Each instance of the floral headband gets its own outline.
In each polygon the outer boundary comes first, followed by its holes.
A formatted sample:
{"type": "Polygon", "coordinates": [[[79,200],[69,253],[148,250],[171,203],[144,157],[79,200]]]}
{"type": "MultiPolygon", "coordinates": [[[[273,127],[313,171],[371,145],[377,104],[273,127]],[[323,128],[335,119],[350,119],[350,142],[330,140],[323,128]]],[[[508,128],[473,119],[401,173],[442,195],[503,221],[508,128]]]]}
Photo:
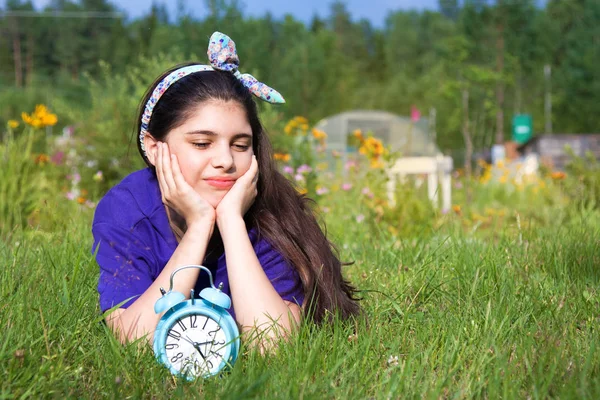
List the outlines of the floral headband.
{"type": "Polygon", "coordinates": [[[272,103],[285,103],[284,98],[275,90],[265,84],[260,82],[250,74],[242,74],[238,71],[239,63],[239,59],[234,41],[225,34],[218,32],[214,32],[210,39],[207,53],[210,61],[210,65],[193,65],[182,67],[172,72],[164,78],[161,81],[154,89],[151,96],[145,105],[145,109],[141,119],[141,127],[139,137],[142,150],[146,153],[144,142],[145,135],[148,134],[148,127],[152,114],[154,108],[161,97],[170,86],[182,78],[190,74],[197,72],[218,70],[232,72],[237,79],[254,95],[265,101],[272,103]]]}

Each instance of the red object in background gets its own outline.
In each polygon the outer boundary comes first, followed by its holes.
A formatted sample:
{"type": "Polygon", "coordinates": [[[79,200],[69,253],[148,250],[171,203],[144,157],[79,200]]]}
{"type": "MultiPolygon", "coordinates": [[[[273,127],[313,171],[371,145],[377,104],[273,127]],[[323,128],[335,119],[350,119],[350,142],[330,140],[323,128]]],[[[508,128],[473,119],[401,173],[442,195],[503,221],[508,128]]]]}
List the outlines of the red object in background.
{"type": "Polygon", "coordinates": [[[421,115],[419,110],[413,105],[412,107],[411,105],[411,120],[412,122],[416,122],[420,120],[421,115]]]}

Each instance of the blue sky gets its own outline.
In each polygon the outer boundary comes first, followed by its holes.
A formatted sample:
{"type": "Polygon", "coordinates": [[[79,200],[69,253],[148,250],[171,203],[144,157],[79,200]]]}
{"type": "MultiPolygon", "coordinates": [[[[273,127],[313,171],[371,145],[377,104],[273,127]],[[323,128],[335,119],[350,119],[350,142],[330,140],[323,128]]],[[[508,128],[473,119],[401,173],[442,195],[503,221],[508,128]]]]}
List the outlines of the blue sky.
{"type": "MultiPolygon", "coordinates": [[[[269,10],[275,18],[280,18],[287,14],[291,14],[298,19],[308,23],[315,13],[322,17],[329,15],[330,5],[333,1],[323,0],[241,0],[245,15],[262,16],[269,10]]],[[[375,26],[382,26],[388,11],[400,9],[404,10],[413,9],[419,10],[428,9],[437,9],[438,0],[346,0],[345,3],[354,21],[364,18],[370,20],[375,26]]],[[[146,0],[122,0],[111,2],[117,5],[131,17],[138,17],[148,13],[153,2],[146,0]]],[[[203,0],[184,0],[186,8],[192,15],[201,18],[205,15],[206,11],[203,0]]],[[[171,16],[175,16],[177,0],[159,0],[155,2],[166,4],[171,16]]],[[[37,10],[49,4],[51,0],[32,0],[37,10]]]]}

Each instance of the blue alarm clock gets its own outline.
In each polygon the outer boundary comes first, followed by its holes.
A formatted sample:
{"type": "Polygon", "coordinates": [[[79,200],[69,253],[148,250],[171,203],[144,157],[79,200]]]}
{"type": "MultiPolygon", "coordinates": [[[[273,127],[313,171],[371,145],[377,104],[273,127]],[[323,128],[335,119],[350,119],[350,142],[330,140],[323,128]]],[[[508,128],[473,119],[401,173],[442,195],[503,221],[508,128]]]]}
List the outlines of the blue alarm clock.
{"type": "Polygon", "coordinates": [[[217,289],[214,285],[211,271],[206,267],[199,265],[187,265],[176,269],[170,276],[170,287],[168,292],[161,288],[162,297],[157,300],[154,307],[156,314],[165,312],[159,321],[154,336],[153,348],[157,359],[163,364],[175,375],[183,376],[190,380],[200,377],[210,377],[233,365],[237,359],[240,345],[239,332],[236,322],[228,311],[231,305],[231,300],[229,296],[221,291],[222,283],[217,289]],[[173,290],[173,280],[176,273],[187,268],[197,268],[209,273],[210,286],[200,292],[200,298],[194,298],[194,291],[192,288],[190,299],[186,300],[183,294],[173,290]]]}

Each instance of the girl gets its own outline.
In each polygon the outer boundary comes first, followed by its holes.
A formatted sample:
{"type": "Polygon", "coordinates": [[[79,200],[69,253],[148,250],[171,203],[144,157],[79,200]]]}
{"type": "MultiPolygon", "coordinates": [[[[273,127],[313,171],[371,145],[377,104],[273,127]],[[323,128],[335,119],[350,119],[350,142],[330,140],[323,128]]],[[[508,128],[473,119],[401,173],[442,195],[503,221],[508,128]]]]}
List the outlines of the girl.
{"type": "MultiPolygon", "coordinates": [[[[330,313],[338,313],[345,318],[359,313],[353,289],[342,277],[341,266],[333,247],[322,232],[307,202],[276,168],[272,159],[272,149],[260,122],[252,95],[273,103],[285,102],[280,94],[249,75],[239,73],[235,44],[225,35],[215,32],[211,38],[208,52],[211,66],[190,64],[168,70],[156,80],[143,99],[138,120],[138,148],[148,168],[132,173],[108,192],[98,204],[93,221],[94,248],[100,269],[98,288],[102,312],[116,307],[107,317],[107,323],[123,342],[145,336],[150,340],[160,317],[152,310],[162,287],[168,287],[170,274],[180,265],[201,264],[210,269],[217,283],[223,282],[223,291],[232,297],[232,314],[244,332],[256,328],[272,336],[287,332],[305,315],[318,323],[326,319],[330,313]]],[[[194,288],[196,293],[208,285],[208,277],[195,268],[179,272],[173,289],[185,294],[194,288]]]]}

